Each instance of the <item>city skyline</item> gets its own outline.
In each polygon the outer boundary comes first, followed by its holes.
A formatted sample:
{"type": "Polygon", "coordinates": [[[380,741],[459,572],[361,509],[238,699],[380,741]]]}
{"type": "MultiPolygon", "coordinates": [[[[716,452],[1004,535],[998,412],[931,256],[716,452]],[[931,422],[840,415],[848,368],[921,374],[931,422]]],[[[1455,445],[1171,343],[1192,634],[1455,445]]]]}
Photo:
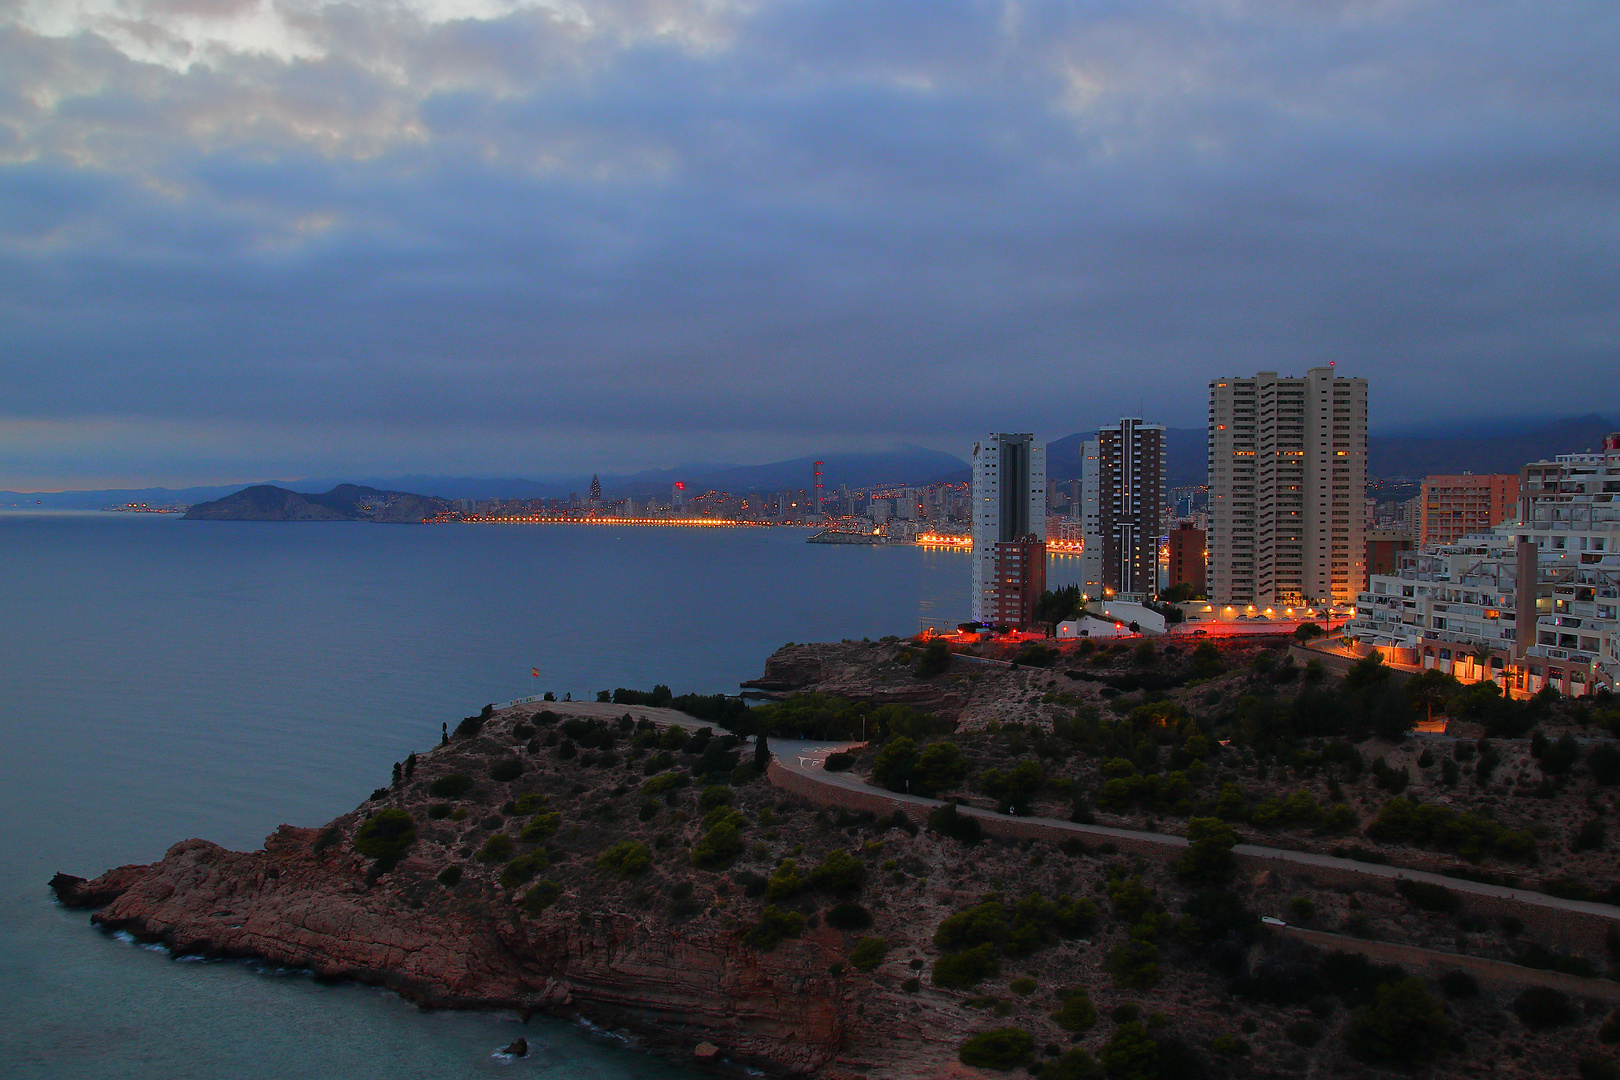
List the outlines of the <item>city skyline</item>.
{"type": "Polygon", "coordinates": [[[1450,400],[1455,372],[1492,391],[1458,399],[1454,418],[1567,415],[1567,387],[1606,388],[1620,333],[1614,234],[1619,101],[1612,58],[1620,13],[1454,4],[1168,5],[1083,10],[1042,3],[863,10],[846,4],[599,4],[564,10],[509,0],[414,0],[373,10],[312,0],[219,6],[70,0],[21,4],[0,15],[0,310],[0,490],[46,490],[331,475],[632,472],[658,461],[758,461],[914,443],[954,453],[984,430],[1077,431],[1135,411],[1194,427],[1211,375],[1336,364],[1378,386],[1378,426],[1413,427],[1450,400]]]}

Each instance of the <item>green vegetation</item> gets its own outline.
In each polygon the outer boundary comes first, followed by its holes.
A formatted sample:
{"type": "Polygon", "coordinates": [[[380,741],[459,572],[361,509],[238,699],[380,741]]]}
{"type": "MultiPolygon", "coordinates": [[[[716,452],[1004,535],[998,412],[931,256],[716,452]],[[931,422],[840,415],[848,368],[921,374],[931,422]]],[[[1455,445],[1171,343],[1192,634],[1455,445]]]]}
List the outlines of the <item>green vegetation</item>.
{"type": "Polygon", "coordinates": [[[950,655],[948,645],[943,639],[934,638],[926,645],[922,655],[914,669],[914,673],[920,678],[928,678],[941,673],[950,667],[950,655]]]}
{"type": "Polygon", "coordinates": [[[383,873],[393,868],[403,857],[417,839],[416,823],[404,809],[391,808],[378,811],[365,821],[355,833],[354,848],[362,855],[375,860],[375,868],[383,873]]]}
{"type": "Polygon", "coordinates": [[[465,774],[454,773],[433,780],[429,786],[429,795],[434,798],[445,799],[458,799],[473,787],[476,782],[474,778],[465,774]]]}
{"type": "Polygon", "coordinates": [[[999,963],[997,951],[994,945],[986,943],[959,952],[946,954],[935,961],[930,978],[934,985],[949,989],[966,989],[985,979],[999,974],[999,963]]]}
{"type": "Polygon", "coordinates": [[[970,1037],[959,1048],[959,1058],[963,1064],[1005,1072],[1027,1063],[1034,1055],[1034,1040],[1030,1033],[1018,1027],[1002,1027],[970,1037]]]}
{"type": "Polygon", "coordinates": [[[1039,763],[1026,758],[1007,770],[992,768],[984,770],[979,777],[979,789],[997,800],[999,812],[1026,815],[1030,813],[1032,800],[1046,782],[1045,772],[1039,763]]]}
{"type": "Polygon", "coordinates": [[[849,902],[842,902],[829,909],[825,915],[825,921],[831,928],[847,931],[856,931],[868,928],[874,923],[869,911],[857,903],[849,902]]]}
{"type": "Polygon", "coordinates": [[[849,893],[859,891],[864,883],[866,870],[864,864],[841,849],[835,849],[827,854],[819,864],[809,872],[809,882],[818,888],[837,893],[849,893]]]}
{"type": "Polygon", "coordinates": [[[475,858],[482,863],[490,863],[507,860],[512,856],[515,846],[511,837],[503,833],[497,833],[490,836],[476,853],[475,858]]]}
{"type": "Polygon", "coordinates": [[[1444,1052],[1451,1025],[1442,1003],[1427,991],[1420,979],[1409,977],[1377,986],[1373,1003],[1365,1006],[1353,1016],[1346,1030],[1347,1045],[1352,1056],[1366,1063],[1411,1067],[1423,1066],[1444,1052]]]}
{"type": "Polygon", "coordinates": [[[1078,1035],[1089,1030],[1096,1024],[1097,1012],[1086,990],[1082,987],[1074,987],[1064,991],[1060,997],[1060,1007],[1051,1015],[1051,1019],[1063,1030],[1078,1035]]]}
{"type": "Polygon", "coordinates": [[[746,825],[746,820],[740,812],[722,807],[714,809],[704,820],[707,826],[704,836],[691,850],[691,861],[699,867],[710,868],[728,864],[743,852],[742,830],[746,825]]]}
{"type": "Polygon", "coordinates": [[[874,743],[898,736],[917,738],[952,731],[955,725],[898,704],[875,706],[817,693],[792,695],[784,701],[762,705],[752,710],[750,719],[771,737],[828,740],[861,738],[864,724],[865,737],[874,743]]]}
{"type": "Polygon", "coordinates": [[[614,844],[597,859],[597,866],[620,878],[625,879],[641,874],[651,867],[651,853],[647,845],[639,841],[627,840],[614,844]]]}
{"type": "Polygon", "coordinates": [[[949,803],[930,812],[927,821],[927,829],[968,845],[977,844],[982,837],[982,827],[976,818],[960,814],[955,803],[949,803]]]}
{"type": "Polygon", "coordinates": [[[762,911],[760,923],[746,936],[747,943],[758,950],[766,952],[773,950],[785,938],[798,937],[804,928],[805,918],[802,913],[769,905],[762,911]]]}
{"type": "Polygon", "coordinates": [[[545,854],[532,853],[519,856],[508,863],[501,872],[498,880],[503,888],[514,888],[527,882],[546,869],[549,864],[545,854]]]}
{"type": "Polygon", "coordinates": [[[1209,817],[1194,817],[1188,823],[1189,848],[1176,862],[1176,874],[1183,883],[1195,886],[1208,886],[1224,884],[1236,873],[1236,859],[1232,852],[1237,840],[1236,834],[1229,825],[1217,818],[1209,817]]]}
{"type": "Polygon", "coordinates": [[[1511,830],[1495,822],[1467,812],[1459,812],[1440,805],[1421,803],[1409,796],[1400,796],[1387,801],[1375,821],[1365,830],[1368,837],[1384,842],[1408,843],[1436,849],[1453,851],[1465,859],[1476,862],[1489,855],[1533,862],[1536,852],[1536,838],[1526,830],[1511,830]]]}
{"type": "Polygon", "coordinates": [[[872,781],[889,790],[932,797],[957,785],[968,774],[968,765],[957,745],[949,742],[934,742],[919,750],[918,743],[912,737],[903,735],[890,740],[879,752],[873,764],[872,781]]]}
{"type": "Polygon", "coordinates": [[[541,842],[554,836],[560,827],[561,817],[560,812],[551,812],[535,814],[520,830],[519,839],[524,842],[531,843],[541,842]]]}
{"type": "Polygon", "coordinates": [[[546,878],[530,888],[525,895],[522,906],[529,914],[537,914],[551,906],[562,893],[562,886],[557,882],[546,878]]]}
{"type": "Polygon", "coordinates": [[[453,864],[442,869],[436,876],[436,880],[443,886],[452,887],[459,883],[463,876],[463,867],[453,864]]]}
{"type": "Polygon", "coordinates": [[[515,757],[506,757],[497,761],[491,766],[489,775],[491,779],[497,782],[509,782],[518,778],[523,772],[523,766],[521,760],[515,757]]]}
{"type": "Polygon", "coordinates": [[[850,953],[850,964],[860,971],[870,972],[876,969],[887,955],[888,948],[886,939],[879,937],[862,937],[850,953]]]}

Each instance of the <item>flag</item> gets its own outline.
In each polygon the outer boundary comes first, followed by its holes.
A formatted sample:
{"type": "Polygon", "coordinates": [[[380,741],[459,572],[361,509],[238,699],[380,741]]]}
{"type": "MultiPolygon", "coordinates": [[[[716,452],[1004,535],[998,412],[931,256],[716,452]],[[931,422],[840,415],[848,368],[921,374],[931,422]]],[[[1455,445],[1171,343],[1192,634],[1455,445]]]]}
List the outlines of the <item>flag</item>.
{"type": "Polygon", "coordinates": [[[532,676],[538,679],[539,673],[537,667],[532,669],[532,676]]]}

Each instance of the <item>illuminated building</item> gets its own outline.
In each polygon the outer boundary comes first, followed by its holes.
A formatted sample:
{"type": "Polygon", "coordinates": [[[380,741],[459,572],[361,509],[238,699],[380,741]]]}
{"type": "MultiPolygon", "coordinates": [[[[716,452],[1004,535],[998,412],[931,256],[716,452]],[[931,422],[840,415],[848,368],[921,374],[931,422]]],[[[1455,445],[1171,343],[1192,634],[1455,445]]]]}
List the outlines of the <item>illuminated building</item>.
{"type": "Polygon", "coordinates": [[[1302,379],[1263,372],[1252,378],[1223,378],[1209,382],[1209,595],[1216,605],[1352,604],[1366,583],[1365,513],[1367,412],[1367,380],[1336,378],[1332,366],[1312,369],[1302,379]]]}
{"type": "Polygon", "coordinates": [[[1424,479],[1419,502],[1421,518],[1418,546],[1426,548],[1436,545],[1453,543],[1464,537],[1487,533],[1516,516],[1520,491],[1519,475],[1430,475],[1424,479]]]}
{"type": "Polygon", "coordinates": [[[1035,605],[1046,586],[1045,447],[1030,434],[994,433],[984,442],[975,444],[972,455],[972,534],[973,538],[972,617],[975,622],[1021,628],[1033,623],[1035,605]]]}
{"type": "Polygon", "coordinates": [[[1083,520],[1086,528],[1085,546],[1092,559],[1082,562],[1083,591],[1092,595],[1125,594],[1151,599],[1158,591],[1159,540],[1165,491],[1164,427],[1129,416],[1113,426],[1099,430],[1096,442],[1086,441],[1083,520]]]}

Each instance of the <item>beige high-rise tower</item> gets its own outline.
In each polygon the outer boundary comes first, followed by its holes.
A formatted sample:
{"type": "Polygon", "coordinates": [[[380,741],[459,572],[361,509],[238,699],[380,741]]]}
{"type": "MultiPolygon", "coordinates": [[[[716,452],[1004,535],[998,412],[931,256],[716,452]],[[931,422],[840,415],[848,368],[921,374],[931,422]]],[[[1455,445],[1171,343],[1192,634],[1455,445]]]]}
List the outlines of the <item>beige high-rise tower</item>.
{"type": "Polygon", "coordinates": [[[1213,604],[1257,612],[1305,604],[1352,603],[1366,582],[1365,523],[1367,380],[1336,378],[1332,366],[1312,369],[1301,379],[1264,371],[1251,378],[1223,378],[1209,382],[1209,594],[1213,604]]]}

